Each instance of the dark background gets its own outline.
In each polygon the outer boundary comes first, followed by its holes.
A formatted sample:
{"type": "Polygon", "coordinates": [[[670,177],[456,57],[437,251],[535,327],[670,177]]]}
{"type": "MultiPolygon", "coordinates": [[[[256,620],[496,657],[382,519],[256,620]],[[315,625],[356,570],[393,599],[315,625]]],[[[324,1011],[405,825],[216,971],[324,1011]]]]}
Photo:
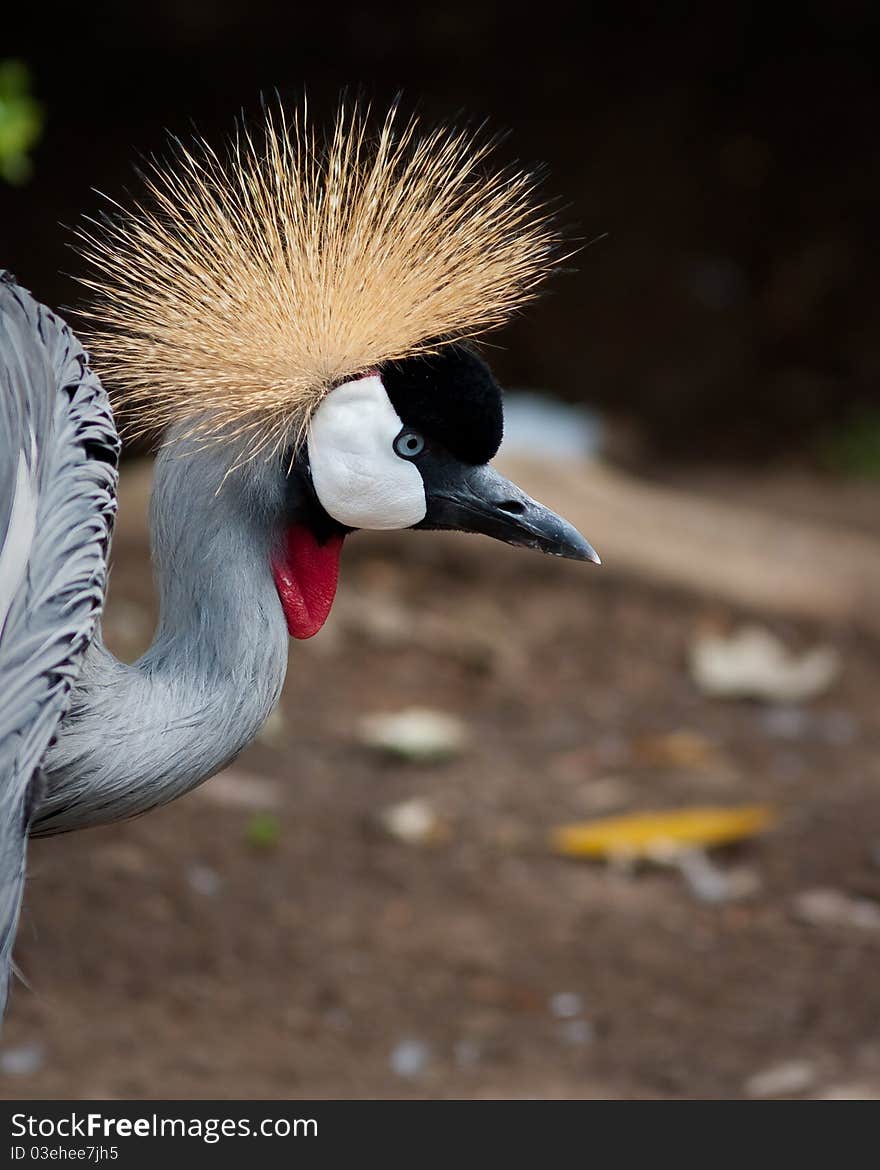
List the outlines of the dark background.
{"type": "Polygon", "coordinates": [[[880,355],[876,219],[880,198],[878,155],[878,16],[870,3],[659,5],[514,6],[456,2],[429,8],[162,0],[152,5],[71,5],[56,12],[38,5],[3,22],[0,53],[27,61],[48,120],[29,184],[0,188],[0,244],[4,264],[49,304],[72,305],[79,299],[68,226],[100,205],[91,187],[116,195],[134,182],[131,167],[138,153],[161,148],[165,129],[222,138],[240,109],[258,110],[259,94],[275,88],[294,101],[306,86],[314,111],[329,115],[342,86],[360,87],[382,105],[400,90],[431,119],[466,113],[512,131],[506,152],[549,165],[548,193],[562,200],[573,232],[585,241],[608,234],[581,254],[575,274],[561,276],[539,306],[505,332],[495,364],[507,382],[589,400],[631,422],[653,451],[667,455],[810,458],[825,435],[876,398],[880,355]]]}
{"type": "MultiPolygon", "coordinates": [[[[451,534],[360,534],[347,543],[334,613],[318,638],[295,644],[279,711],[236,765],[175,804],[130,822],[32,844],[16,959],[26,981],[14,984],[0,1047],[0,1098],[250,1097],[653,1098],[799,1097],[880,1100],[880,642],[880,437],[877,231],[880,185],[875,4],[525,7],[454,3],[428,10],[250,1],[51,7],[19,2],[0,16],[0,57],[26,61],[47,121],[28,184],[0,187],[0,260],[51,306],[79,301],[69,226],[136,183],[132,163],[192,125],[214,142],[272,89],[330,119],[343,86],[361,87],[382,107],[399,91],[431,121],[464,113],[510,131],[506,157],[547,163],[547,189],[586,246],[576,267],[501,335],[492,361],[506,384],[593,402],[613,421],[604,460],[526,460],[516,481],[578,525],[604,557],[601,570],[451,534]],[[597,864],[554,856],[547,835],[558,826],[609,816],[756,803],[772,805],[779,822],[767,835],[710,855],[712,882],[666,866],[597,864]],[[362,720],[415,706],[456,717],[468,737],[459,755],[433,764],[389,758],[363,742],[362,720]],[[750,662],[758,692],[726,701],[706,692],[692,668],[694,650],[755,623],[772,648],[750,662]],[[779,689],[776,652],[793,671],[830,645],[838,674],[812,696],[779,689]],[[389,830],[387,816],[415,801],[434,829],[414,841],[389,830]],[[835,440],[848,459],[828,465],[835,440]]],[[[114,653],[131,662],[148,646],[156,613],[146,517],[151,465],[133,459],[123,472],[104,635],[114,653]]]]}

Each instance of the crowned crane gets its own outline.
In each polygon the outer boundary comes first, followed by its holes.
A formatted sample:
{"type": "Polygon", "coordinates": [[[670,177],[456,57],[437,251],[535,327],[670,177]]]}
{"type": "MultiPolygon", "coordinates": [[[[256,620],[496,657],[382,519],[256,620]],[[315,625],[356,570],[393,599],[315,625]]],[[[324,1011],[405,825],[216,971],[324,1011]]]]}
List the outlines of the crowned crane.
{"type": "Polygon", "coordinates": [[[322,627],[333,603],[343,540],[356,529],[451,529],[484,535],[576,560],[599,562],[581,534],[489,466],[502,438],[502,393],[472,340],[523,306],[559,257],[558,238],[528,173],[489,165],[491,145],[465,131],[400,125],[393,110],[374,133],[363,110],[342,110],[332,134],[322,143],[304,118],[267,113],[258,134],[240,130],[224,156],[202,142],[174,146],[169,160],[151,164],[144,199],[81,232],[81,248],[91,266],[91,338],[134,426],[164,432],[151,498],[151,540],[161,614],[152,647],[131,666],[117,661],[102,642],[100,623],[116,494],[119,441],[107,397],[83,349],[66,324],[5,274],[0,284],[0,993],[5,998],[24,879],[26,838],[105,823],[147,811],[182,795],[230,763],[255,736],[279,699],[288,659],[288,637],[309,638],[322,627]]]}

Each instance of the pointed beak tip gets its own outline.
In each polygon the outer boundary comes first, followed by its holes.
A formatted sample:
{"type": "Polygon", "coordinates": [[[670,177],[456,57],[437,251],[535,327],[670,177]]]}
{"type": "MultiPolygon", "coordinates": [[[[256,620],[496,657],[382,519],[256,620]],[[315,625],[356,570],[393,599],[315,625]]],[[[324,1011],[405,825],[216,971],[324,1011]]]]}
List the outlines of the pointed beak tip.
{"type": "Polygon", "coordinates": [[[589,541],[575,529],[566,522],[562,521],[566,531],[563,537],[553,551],[565,558],[599,565],[603,564],[600,557],[589,541]]]}
{"type": "Polygon", "coordinates": [[[602,564],[600,556],[587,541],[583,541],[584,547],[580,549],[574,554],[574,558],[584,562],[592,563],[598,566],[602,564]]]}

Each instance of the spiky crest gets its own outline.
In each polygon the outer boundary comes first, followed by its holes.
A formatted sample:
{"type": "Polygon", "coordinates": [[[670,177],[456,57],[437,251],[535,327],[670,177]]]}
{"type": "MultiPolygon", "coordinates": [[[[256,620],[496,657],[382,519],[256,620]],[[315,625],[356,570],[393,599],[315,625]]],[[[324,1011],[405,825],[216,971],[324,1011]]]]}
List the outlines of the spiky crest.
{"type": "Polygon", "coordinates": [[[170,160],[151,162],[145,176],[146,198],[79,233],[81,251],[92,264],[89,342],[135,433],[184,424],[177,432],[237,441],[247,458],[300,441],[315,407],[332,386],[389,361],[436,349],[437,340],[472,338],[498,326],[536,294],[537,287],[559,258],[558,235],[527,171],[493,165],[494,141],[465,129],[422,130],[416,118],[403,123],[393,107],[376,133],[368,109],[342,106],[331,138],[322,143],[303,109],[288,122],[282,111],[268,110],[258,132],[241,127],[222,156],[201,139],[189,147],[176,140],[170,160]]]}

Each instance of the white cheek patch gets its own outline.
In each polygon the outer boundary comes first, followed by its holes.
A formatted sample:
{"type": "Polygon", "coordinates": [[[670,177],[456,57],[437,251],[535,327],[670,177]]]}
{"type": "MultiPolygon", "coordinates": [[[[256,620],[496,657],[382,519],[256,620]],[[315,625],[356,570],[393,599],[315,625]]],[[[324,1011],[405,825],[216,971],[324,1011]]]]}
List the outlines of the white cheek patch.
{"type": "Polygon", "coordinates": [[[415,465],[396,454],[392,443],[404,425],[392,406],[379,375],[373,375],[340,385],[328,394],[316,411],[311,421],[308,438],[308,450],[313,484],[320,503],[331,517],[348,527],[378,530],[405,528],[419,522],[426,515],[426,499],[422,477],[415,465]]]}

